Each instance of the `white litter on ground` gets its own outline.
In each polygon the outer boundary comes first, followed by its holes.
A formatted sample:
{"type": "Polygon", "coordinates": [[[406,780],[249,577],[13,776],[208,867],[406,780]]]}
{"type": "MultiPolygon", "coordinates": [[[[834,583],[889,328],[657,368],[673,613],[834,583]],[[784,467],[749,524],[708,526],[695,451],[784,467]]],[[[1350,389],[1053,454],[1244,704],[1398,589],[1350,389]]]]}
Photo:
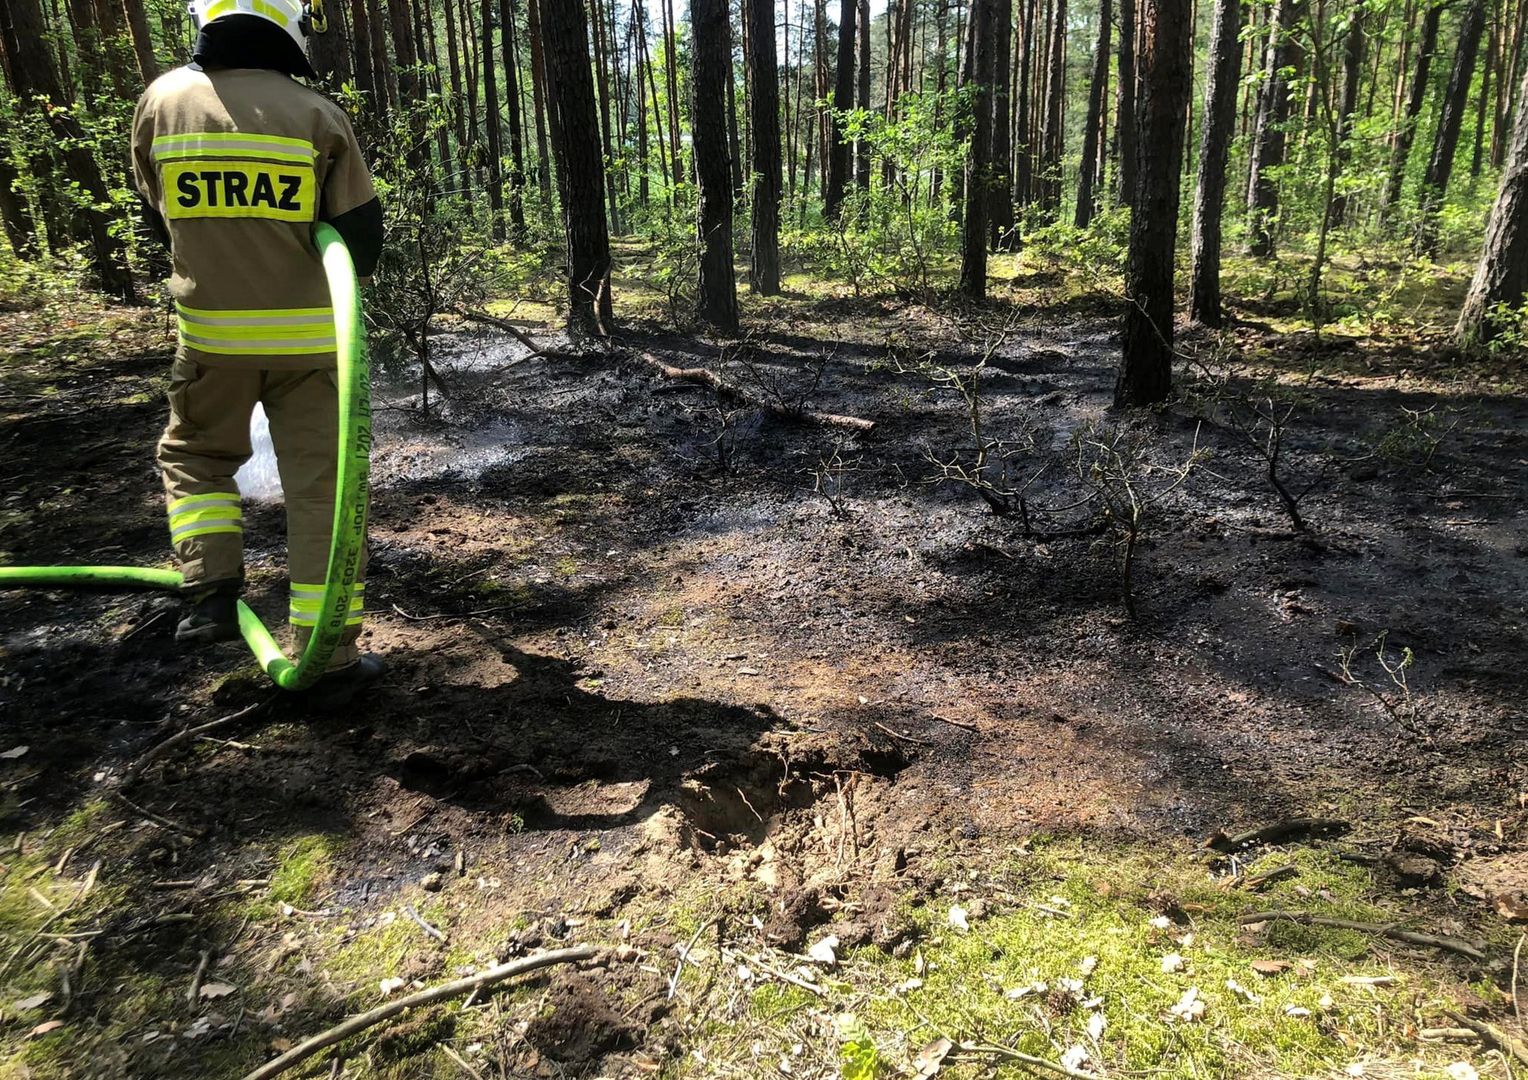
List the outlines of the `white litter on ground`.
{"type": "Polygon", "coordinates": [[[253,450],[251,457],[238,471],[235,478],[238,489],[244,499],[260,501],[282,501],[283,495],[273,444],[271,438],[268,418],[262,405],[257,403],[251,418],[251,443],[253,450]]]}

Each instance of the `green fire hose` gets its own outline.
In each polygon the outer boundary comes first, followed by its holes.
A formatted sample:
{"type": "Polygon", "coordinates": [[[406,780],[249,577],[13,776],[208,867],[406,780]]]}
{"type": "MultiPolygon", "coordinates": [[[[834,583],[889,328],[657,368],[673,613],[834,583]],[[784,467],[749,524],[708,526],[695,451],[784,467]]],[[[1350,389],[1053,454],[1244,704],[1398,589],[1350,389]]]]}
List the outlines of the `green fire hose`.
{"type": "MultiPolygon", "coordinates": [[[[324,672],[343,635],[364,552],[368,503],[369,457],[371,442],[370,385],[358,285],[352,260],[340,235],[327,224],[318,224],[315,234],[335,312],[339,411],[338,474],[329,559],[318,621],[298,662],[290,662],[255,613],[241,600],[238,605],[239,630],[264,671],[280,688],[296,691],[310,687],[324,672]]],[[[118,586],[175,589],[182,585],[181,573],[171,570],[128,567],[70,566],[66,567],[0,567],[0,587],[118,586]]]]}

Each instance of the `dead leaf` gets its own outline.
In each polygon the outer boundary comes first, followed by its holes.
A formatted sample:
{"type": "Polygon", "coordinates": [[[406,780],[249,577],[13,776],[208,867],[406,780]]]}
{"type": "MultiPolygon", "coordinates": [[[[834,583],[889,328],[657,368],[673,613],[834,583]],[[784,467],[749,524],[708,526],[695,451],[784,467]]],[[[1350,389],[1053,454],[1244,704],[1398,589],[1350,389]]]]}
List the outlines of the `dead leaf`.
{"type": "Polygon", "coordinates": [[[60,1020],[51,1020],[38,1025],[29,1031],[29,1037],[38,1037],[52,1031],[62,1027],[64,1022],[60,1020]]]}
{"type": "Polygon", "coordinates": [[[205,1000],[212,1000],[224,997],[234,993],[237,989],[235,986],[221,982],[207,982],[200,985],[199,996],[205,1000]]]}
{"type": "Polygon", "coordinates": [[[1496,912],[1508,921],[1517,922],[1528,921],[1528,900],[1522,893],[1508,892],[1498,892],[1491,897],[1491,901],[1496,912]]]}
{"type": "Polygon", "coordinates": [[[30,749],[28,745],[19,745],[6,751],[0,753],[0,759],[12,760],[17,759],[25,755],[30,749]]]}
{"type": "Polygon", "coordinates": [[[1272,978],[1289,970],[1294,966],[1291,962],[1283,960],[1253,960],[1250,966],[1255,973],[1265,978],[1272,978]]]}
{"type": "Polygon", "coordinates": [[[954,1048],[953,1042],[947,1038],[941,1038],[924,1046],[912,1063],[916,1080],[927,1080],[938,1074],[945,1059],[954,1048]]]}
{"type": "Polygon", "coordinates": [[[24,1011],[35,1009],[48,1002],[53,996],[51,992],[44,991],[33,996],[16,1001],[14,1006],[17,1010],[24,1011]]]}

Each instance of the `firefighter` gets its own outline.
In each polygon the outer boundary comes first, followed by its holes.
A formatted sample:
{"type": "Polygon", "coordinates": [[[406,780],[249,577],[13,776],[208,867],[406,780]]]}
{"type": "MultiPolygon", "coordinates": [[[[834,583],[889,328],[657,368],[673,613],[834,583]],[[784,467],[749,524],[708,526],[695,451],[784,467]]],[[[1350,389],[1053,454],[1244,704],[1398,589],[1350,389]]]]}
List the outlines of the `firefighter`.
{"type": "MultiPolygon", "coordinates": [[[[170,539],[182,567],[188,612],[177,628],[176,640],[192,645],[238,638],[236,607],[243,581],[242,510],[234,475],[251,454],[250,420],[257,402],[266,408],[286,502],[291,625],[299,656],[315,626],[327,569],[337,474],[336,344],[330,296],[313,236],[316,221],[327,221],[342,235],[362,279],[372,274],[382,247],[382,210],[349,120],[339,107],[294,79],[315,77],[306,55],[308,34],[322,30],[320,11],[299,0],[193,0],[190,9],[199,30],[192,63],[167,73],[146,89],[136,108],[132,137],[134,176],[150,227],[170,249],[178,341],[169,390],[170,417],[156,451],[167,497],[170,539]]],[[[382,660],[357,649],[365,588],[358,584],[344,638],[314,696],[338,702],[381,677],[382,660]]]]}

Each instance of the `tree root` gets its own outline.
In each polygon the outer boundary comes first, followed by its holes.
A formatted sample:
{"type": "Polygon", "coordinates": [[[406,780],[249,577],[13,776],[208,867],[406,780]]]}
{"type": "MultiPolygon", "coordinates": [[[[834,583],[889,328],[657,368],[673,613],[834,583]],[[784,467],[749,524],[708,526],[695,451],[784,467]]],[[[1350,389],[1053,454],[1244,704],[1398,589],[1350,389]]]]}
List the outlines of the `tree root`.
{"type": "Polygon", "coordinates": [[[1367,923],[1338,918],[1319,916],[1309,913],[1277,910],[1242,915],[1237,921],[1242,925],[1275,921],[1290,921],[1298,924],[1349,930],[1373,934],[1406,943],[1450,951],[1477,961],[1484,961],[1486,957],[1483,951],[1471,943],[1458,938],[1409,931],[1392,924],[1367,923]]]}

